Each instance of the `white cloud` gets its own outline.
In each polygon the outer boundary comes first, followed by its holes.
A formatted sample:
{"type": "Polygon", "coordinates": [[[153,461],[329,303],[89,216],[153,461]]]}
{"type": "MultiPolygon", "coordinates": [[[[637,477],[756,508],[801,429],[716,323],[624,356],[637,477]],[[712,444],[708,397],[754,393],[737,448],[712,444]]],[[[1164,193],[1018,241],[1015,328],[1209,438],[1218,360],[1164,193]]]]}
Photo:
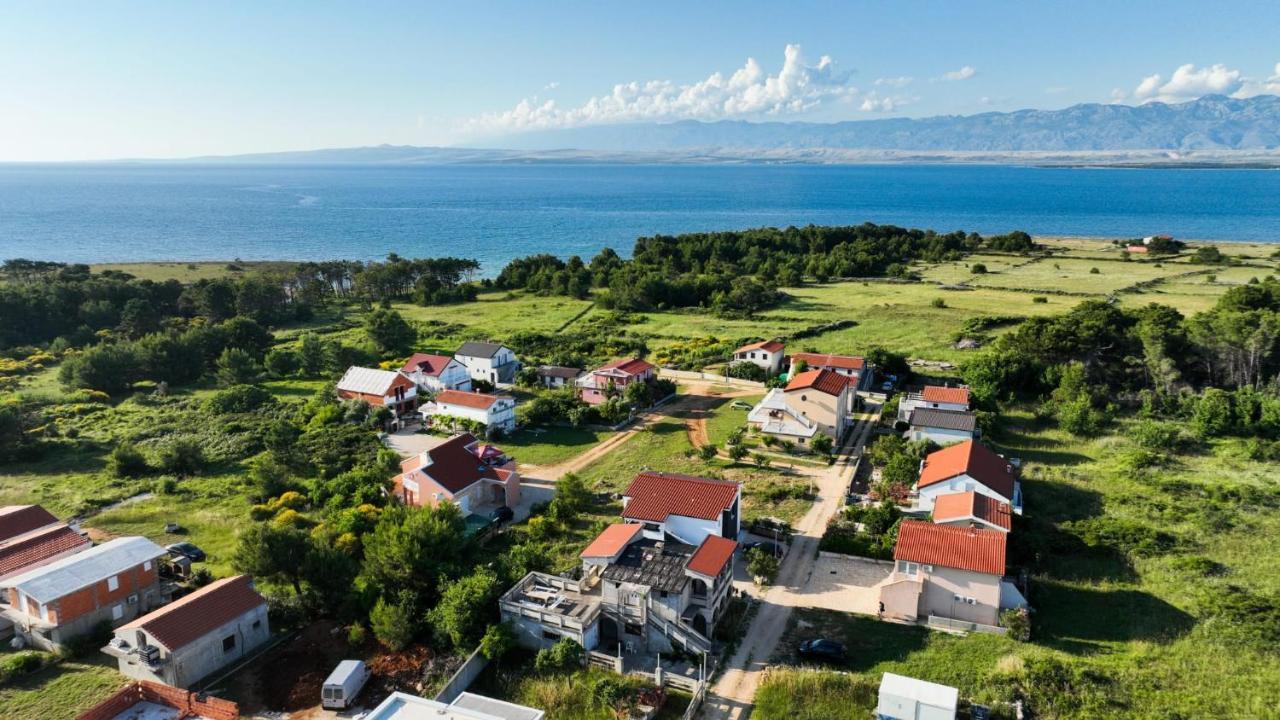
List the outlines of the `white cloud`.
{"type": "Polygon", "coordinates": [[[966,65],[957,70],[944,73],[941,77],[942,80],[949,81],[960,81],[970,79],[976,75],[976,69],[968,65],[966,65]]]}
{"type": "Polygon", "coordinates": [[[667,80],[636,81],[615,85],[609,94],[593,97],[577,107],[561,107],[553,100],[523,99],[513,108],[504,112],[484,114],[467,122],[472,130],[503,131],[568,127],[616,122],[688,119],[715,120],[727,118],[795,114],[810,110],[828,100],[847,98],[858,94],[858,90],[849,84],[847,75],[836,71],[835,62],[828,56],[822,56],[816,65],[805,65],[799,45],[786,45],[782,67],[776,75],[769,75],[753,57],[728,77],[717,71],[702,81],[680,85],[667,80]]]}
{"type": "Polygon", "coordinates": [[[1111,94],[1111,99],[1112,103],[1118,103],[1123,101],[1128,98],[1129,93],[1121,88],[1117,87],[1112,89],[1111,94]]]}
{"type": "Polygon", "coordinates": [[[542,88],[543,92],[557,89],[561,84],[557,81],[551,81],[542,88]]]}
{"type": "Polygon", "coordinates": [[[1242,86],[1234,95],[1234,97],[1250,97],[1263,94],[1273,94],[1280,95],[1280,63],[1277,63],[1273,69],[1274,74],[1264,80],[1254,80],[1250,78],[1244,78],[1244,82],[1242,86]]]}
{"type": "Polygon", "coordinates": [[[1193,64],[1187,63],[1177,68],[1166,83],[1159,73],[1145,77],[1136,88],[1133,94],[1135,99],[1145,102],[1177,102],[1195,99],[1204,95],[1215,94],[1229,95],[1240,91],[1245,83],[1245,79],[1239,70],[1230,69],[1221,64],[1198,68],[1193,64]]]}
{"type": "Polygon", "coordinates": [[[886,86],[899,88],[904,87],[912,83],[915,78],[908,76],[898,76],[896,77],[884,77],[876,79],[873,83],[877,86],[886,86]]]}
{"type": "Polygon", "coordinates": [[[863,95],[863,100],[859,107],[862,112],[892,112],[918,99],[898,95],[892,96],[881,96],[875,90],[863,95]]]}

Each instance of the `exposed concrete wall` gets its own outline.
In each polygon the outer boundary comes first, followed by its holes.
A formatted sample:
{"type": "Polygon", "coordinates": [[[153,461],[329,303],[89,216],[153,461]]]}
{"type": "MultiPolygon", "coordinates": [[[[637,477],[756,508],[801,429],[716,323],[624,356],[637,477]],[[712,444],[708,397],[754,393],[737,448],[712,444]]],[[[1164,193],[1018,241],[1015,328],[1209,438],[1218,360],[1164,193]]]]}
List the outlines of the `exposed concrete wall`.
{"type": "Polygon", "coordinates": [[[1000,577],[958,569],[935,566],[934,571],[926,574],[923,591],[920,601],[920,612],[922,616],[933,615],[987,625],[998,625],[1000,590],[1000,577]],[[975,600],[976,605],[954,600],[957,595],[975,600]]]}
{"type": "Polygon", "coordinates": [[[154,672],[135,655],[117,659],[120,672],[128,677],[153,681],[184,688],[189,687],[204,678],[244,658],[270,639],[267,608],[264,604],[223,625],[195,641],[172,652],[165,648],[151,635],[143,630],[117,630],[115,635],[133,646],[137,646],[137,632],[143,632],[147,644],[161,647],[161,664],[154,672]],[[224,649],[224,638],[235,637],[234,646],[229,650],[224,649]]]}
{"type": "Polygon", "coordinates": [[[483,656],[478,649],[473,651],[464,663],[454,674],[435,697],[436,701],[447,704],[452,702],[461,694],[467,690],[488,664],[488,660],[483,656]]]}

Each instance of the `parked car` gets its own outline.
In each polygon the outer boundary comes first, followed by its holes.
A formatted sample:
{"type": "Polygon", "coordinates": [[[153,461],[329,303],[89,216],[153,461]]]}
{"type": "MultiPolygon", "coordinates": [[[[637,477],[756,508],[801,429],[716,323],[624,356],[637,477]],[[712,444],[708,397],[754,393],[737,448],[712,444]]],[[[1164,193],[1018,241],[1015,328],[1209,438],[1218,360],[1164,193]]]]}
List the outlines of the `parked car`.
{"type": "Polygon", "coordinates": [[[801,643],[798,653],[801,658],[826,662],[843,662],[846,657],[846,649],[844,645],[832,640],[819,638],[807,640],[801,643]]]}
{"type": "Polygon", "coordinates": [[[365,685],[370,676],[371,672],[364,662],[359,660],[343,660],[337,666],[322,685],[321,705],[325,708],[342,709],[349,707],[365,685]]]}
{"type": "Polygon", "coordinates": [[[185,557],[194,562],[200,562],[206,560],[206,555],[204,551],[191,542],[184,541],[167,546],[166,549],[170,554],[179,557],[185,557]]]}
{"type": "Polygon", "coordinates": [[[502,523],[511,521],[514,517],[514,512],[510,507],[502,506],[493,510],[490,515],[490,519],[496,522],[502,523]]]}

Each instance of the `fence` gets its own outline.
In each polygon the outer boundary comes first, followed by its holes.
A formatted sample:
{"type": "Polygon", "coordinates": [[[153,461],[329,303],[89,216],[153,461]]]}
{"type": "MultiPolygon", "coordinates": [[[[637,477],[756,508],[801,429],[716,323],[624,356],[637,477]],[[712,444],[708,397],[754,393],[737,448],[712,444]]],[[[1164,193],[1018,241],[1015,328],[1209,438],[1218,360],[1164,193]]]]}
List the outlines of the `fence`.
{"type": "Polygon", "coordinates": [[[1008,632],[1007,628],[965,621],[933,615],[929,615],[927,623],[930,628],[954,632],[979,632],[1002,635],[1008,632]]]}
{"type": "Polygon", "coordinates": [[[236,703],[213,697],[202,697],[196,693],[148,681],[138,681],[128,685],[106,700],[78,716],[78,720],[108,720],[119,717],[123,713],[141,702],[149,702],[178,710],[178,717],[196,716],[216,720],[236,720],[239,716],[239,709],[236,703]]]}
{"type": "Polygon", "coordinates": [[[658,372],[659,376],[667,379],[718,383],[736,387],[751,389],[765,389],[765,383],[730,377],[711,373],[677,370],[660,368],[658,372]]]}
{"type": "Polygon", "coordinates": [[[435,697],[436,701],[447,704],[452,702],[467,689],[487,666],[488,661],[477,648],[458,669],[435,697]]]}

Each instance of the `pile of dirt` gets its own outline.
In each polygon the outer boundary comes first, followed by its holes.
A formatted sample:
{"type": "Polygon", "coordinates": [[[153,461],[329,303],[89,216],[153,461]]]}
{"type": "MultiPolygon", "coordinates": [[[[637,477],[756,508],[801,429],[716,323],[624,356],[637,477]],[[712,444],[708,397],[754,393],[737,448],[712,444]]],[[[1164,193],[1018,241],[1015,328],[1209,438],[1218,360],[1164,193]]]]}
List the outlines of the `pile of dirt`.
{"type": "Polygon", "coordinates": [[[264,706],[274,710],[295,711],[315,706],[319,703],[323,681],[349,650],[343,638],[333,633],[334,626],[330,623],[319,622],[310,626],[296,637],[271,650],[260,662],[263,668],[269,668],[271,672],[263,672],[258,675],[257,695],[264,706]]]}

